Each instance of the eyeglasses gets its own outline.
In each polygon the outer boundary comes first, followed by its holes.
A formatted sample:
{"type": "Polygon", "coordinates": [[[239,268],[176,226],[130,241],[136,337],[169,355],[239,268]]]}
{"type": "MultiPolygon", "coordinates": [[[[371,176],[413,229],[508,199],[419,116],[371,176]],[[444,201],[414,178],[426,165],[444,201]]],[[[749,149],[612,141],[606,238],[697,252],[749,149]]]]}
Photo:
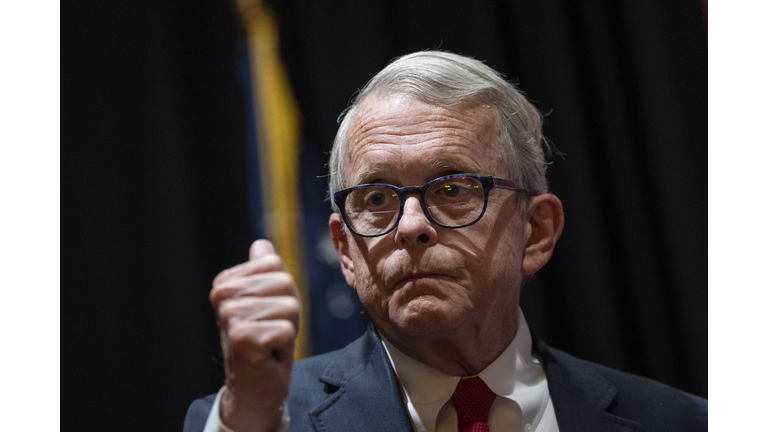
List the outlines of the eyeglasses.
{"type": "Polygon", "coordinates": [[[494,188],[528,192],[525,188],[509,180],[480,174],[455,174],[434,179],[422,186],[398,187],[387,184],[365,184],[339,191],[334,194],[334,202],[341,211],[342,218],[353,233],[362,237],[374,237],[384,235],[392,231],[398,224],[402,216],[406,197],[415,194],[420,194],[420,203],[425,215],[431,223],[446,228],[461,228],[474,224],[482,218],[487,206],[489,191],[494,188]]]}

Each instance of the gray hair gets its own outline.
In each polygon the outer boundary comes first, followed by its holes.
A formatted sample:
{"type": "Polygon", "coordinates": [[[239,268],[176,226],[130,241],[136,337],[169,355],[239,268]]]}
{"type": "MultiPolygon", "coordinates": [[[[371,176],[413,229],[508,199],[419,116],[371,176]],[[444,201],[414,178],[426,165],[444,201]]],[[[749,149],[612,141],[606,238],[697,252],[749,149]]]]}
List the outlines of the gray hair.
{"type": "MultiPolygon", "coordinates": [[[[509,83],[497,72],[480,61],[448,52],[432,51],[421,51],[398,58],[372,78],[359,93],[350,106],[340,117],[341,122],[333,144],[329,164],[329,190],[333,211],[339,212],[333,200],[333,194],[344,188],[345,165],[349,131],[354,121],[357,109],[370,94],[384,95],[405,94],[429,104],[448,107],[457,106],[479,98],[486,98],[497,108],[501,118],[502,147],[500,156],[512,180],[528,189],[532,196],[549,192],[546,177],[547,158],[551,152],[551,147],[542,134],[542,115],[513,84],[509,83]]],[[[520,199],[519,210],[523,213],[527,207],[528,199],[520,199]]]]}

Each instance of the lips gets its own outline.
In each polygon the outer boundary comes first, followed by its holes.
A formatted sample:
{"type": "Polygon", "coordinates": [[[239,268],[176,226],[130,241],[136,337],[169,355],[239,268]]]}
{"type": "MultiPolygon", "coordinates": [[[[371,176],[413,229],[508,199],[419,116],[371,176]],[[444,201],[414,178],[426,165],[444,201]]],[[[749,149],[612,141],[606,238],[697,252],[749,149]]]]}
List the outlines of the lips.
{"type": "Polygon", "coordinates": [[[407,273],[397,281],[396,285],[404,284],[408,282],[431,277],[441,276],[442,275],[437,273],[426,271],[419,271],[415,272],[407,273]]]}
{"type": "Polygon", "coordinates": [[[399,288],[408,282],[412,282],[427,279],[437,279],[443,281],[452,281],[462,276],[463,263],[459,261],[457,257],[444,254],[438,256],[434,254],[430,254],[417,257],[408,256],[402,257],[396,261],[393,260],[385,264],[383,268],[383,278],[386,282],[386,287],[391,291],[399,288]]]}

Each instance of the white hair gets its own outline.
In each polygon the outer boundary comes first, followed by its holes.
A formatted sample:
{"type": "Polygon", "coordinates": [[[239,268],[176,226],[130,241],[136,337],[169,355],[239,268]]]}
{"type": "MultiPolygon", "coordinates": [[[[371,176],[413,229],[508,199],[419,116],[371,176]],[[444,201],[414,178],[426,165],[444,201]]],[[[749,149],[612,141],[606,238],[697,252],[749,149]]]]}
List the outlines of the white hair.
{"type": "MultiPolygon", "coordinates": [[[[332,199],[334,193],[345,188],[344,181],[348,136],[358,108],[366,98],[372,94],[386,96],[404,94],[426,103],[448,107],[457,106],[478,99],[486,99],[497,108],[501,119],[502,147],[499,154],[507,169],[509,178],[529,190],[530,195],[537,195],[549,192],[546,177],[547,157],[551,152],[551,147],[542,134],[542,115],[513,84],[509,83],[497,72],[480,61],[448,52],[432,51],[421,51],[398,58],[372,78],[359,93],[350,106],[340,117],[341,122],[333,144],[329,164],[329,190],[333,211],[339,211],[332,199]]],[[[519,210],[524,213],[529,199],[519,199],[519,210]]]]}

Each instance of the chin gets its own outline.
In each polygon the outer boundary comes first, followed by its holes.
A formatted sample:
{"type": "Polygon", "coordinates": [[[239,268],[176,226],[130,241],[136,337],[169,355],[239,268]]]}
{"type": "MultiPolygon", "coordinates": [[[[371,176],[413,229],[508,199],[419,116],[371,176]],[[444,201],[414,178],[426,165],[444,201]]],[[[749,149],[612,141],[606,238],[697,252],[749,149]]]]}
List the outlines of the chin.
{"type": "Polygon", "coordinates": [[[410,335],[420,335],[437,334],[449,331],[453,329],[457,326],[460,319],[452,308],[448,308],[446,302],[434,296],[427,295],[423,295],[412,299],[405,305],[390,311],[389,321],[394,330],[410,335]]]}

